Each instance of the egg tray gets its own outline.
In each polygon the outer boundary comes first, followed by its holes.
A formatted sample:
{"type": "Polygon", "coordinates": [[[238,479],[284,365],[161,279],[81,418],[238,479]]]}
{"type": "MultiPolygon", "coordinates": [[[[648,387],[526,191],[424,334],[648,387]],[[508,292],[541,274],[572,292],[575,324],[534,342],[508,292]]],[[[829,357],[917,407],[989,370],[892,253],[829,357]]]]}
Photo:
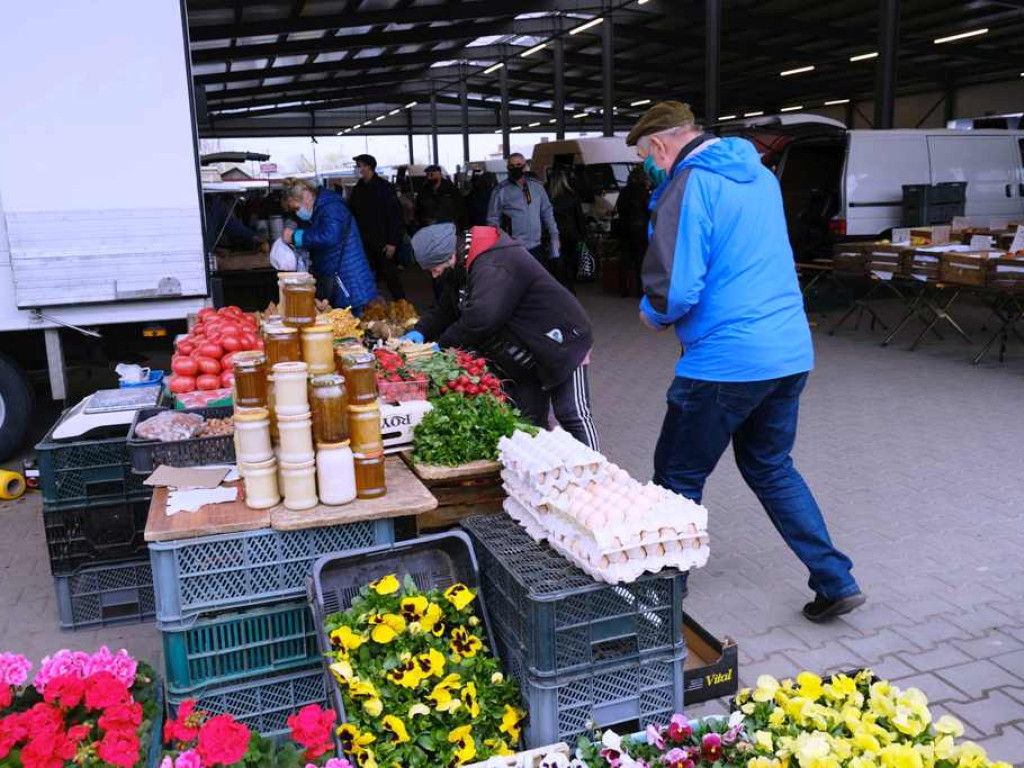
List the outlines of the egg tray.
{"type": "Polygon", "coordinates": [[[576,440],[563,430],[558,428],[551,431],[542,431],[532,437],[523,432],[517,432],[510,438],[502,438],[499,442],[500,459],[505,467],[540,489],[564,489],[572,484],[584,484],[603,478],[607,461],[605,457],[576,440]]]}

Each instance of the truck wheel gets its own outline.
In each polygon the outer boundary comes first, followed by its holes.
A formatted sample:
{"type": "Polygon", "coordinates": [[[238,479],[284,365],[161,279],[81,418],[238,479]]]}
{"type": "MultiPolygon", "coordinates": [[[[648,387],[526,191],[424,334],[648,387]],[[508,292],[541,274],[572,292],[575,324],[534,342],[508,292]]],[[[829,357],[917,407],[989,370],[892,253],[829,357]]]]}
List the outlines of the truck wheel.
{"type": "Polygon", "coordinates": [[[32,409],[32,394],[24,371],[12,359],[0,354],[0,461],[6,460],[21,446],[26,434],[32,409]]]}

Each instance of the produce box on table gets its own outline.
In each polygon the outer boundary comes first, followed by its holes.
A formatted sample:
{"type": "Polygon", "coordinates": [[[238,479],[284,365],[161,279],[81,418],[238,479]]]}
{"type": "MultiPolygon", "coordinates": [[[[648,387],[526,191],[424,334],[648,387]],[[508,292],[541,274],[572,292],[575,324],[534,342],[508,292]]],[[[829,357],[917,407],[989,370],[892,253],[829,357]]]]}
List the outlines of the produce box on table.
{"type": "Polygon", "coordinates": [[[421,533],[456,526],[461,520],[477,515],[490,514],[501,510],[506,494],[502,487],[500,475],[501,467],[499,462],[484,460],[475,461],[453,467],[430,465],[415,462],[411,452],[403,452],[402,457],[416,475],[438,500],[438,509],[416,517],[417,531],[421,533]]]}

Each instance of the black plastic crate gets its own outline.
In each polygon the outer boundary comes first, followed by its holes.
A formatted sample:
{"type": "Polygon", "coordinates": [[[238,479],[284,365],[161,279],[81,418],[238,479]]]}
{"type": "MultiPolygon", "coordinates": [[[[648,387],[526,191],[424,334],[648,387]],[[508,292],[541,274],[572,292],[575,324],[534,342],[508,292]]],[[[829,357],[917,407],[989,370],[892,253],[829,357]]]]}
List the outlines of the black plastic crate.
{"type": "MultiPolygon", "coordinates": [[[[158,414],[173,409],[161,408],[147,408],[138,410],[128,433],[128,445],[132,470],[136,473],[148,475],[159,466],[188,467],[216,464],[234,464],[236,460],[233,434],[222,435],[167,442],[137,438],[135,432],[138,424],[158,414]]],[[[221,406],[189,409],[177,412],[198,414],[206,419],[230,417],[233,413],[233,406],[221,406]]]]}
{"type": "Polygon", "coordinates": [[[903,202],[902,225],[906,227],[940,225],[951,224],[953,217],[964,216],[967,182],[947,182],[934,185],[903,185],[903,202]]]}
{"type": "Polygon", "coordinates": [[[40,487],[44,503],[50,505],[79,506],[94,502],[109,503],[139,494],[145,490],[144,477],[131,473],[127,441],[128,427],[108,430],[108,436],[98,438],[60,441],[52,438],[56,424],[36,447],[36,455],[40,487]]]}
{"type": "Polygon", "coordinates": [[[51,570],[55,576],[70,575],[82,566],[108,563],[145,555],[147,547],[144,535],[152,493],[149,488],[134,496],[112,503],[97,503],[72,507],[61,506],[57,507],[44,506],[43,517],[51,570]]]}
{"type": "Polygon", "coordinates": [[[54,581],[60,625],[65,629],[77,630],[150,620],[155,617],[155,605],[153,588],[152,571],[149,561],[145,559],[125,563],[84,567],[71,575],[54,577],[54,581]]]}
{"type": "Polygon", "coordinates": [[[683,599],[685,591],[683,575],[673,569],[643,576],[633,583],[614,585],[596,581],[545,544],[536,543],[508,514],[473,517],[462,523],[472,538],[480,567],[482,588],[493,623],[510,639],[522,647],[528,669],[535,676],[563,675],[606,662],[635,658],[641,654],[659,652],[672,654],[686,648],[683,633],[683,599]]]}

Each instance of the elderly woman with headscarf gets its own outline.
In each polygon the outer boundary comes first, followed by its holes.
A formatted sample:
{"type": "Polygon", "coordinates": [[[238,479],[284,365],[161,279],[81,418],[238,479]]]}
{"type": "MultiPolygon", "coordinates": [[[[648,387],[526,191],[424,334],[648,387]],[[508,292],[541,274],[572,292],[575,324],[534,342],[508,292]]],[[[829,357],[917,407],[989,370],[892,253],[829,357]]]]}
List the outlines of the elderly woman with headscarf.
{"type": "Polygon", "coordinates": [[[412,241],[416,261],[440,283],[437,306],[424,314],[416,327],[406,338],[418,342],[435,341],[442,346],[478,351],[506,381],[508,392],[524,416],[534,424],[546,427],[550,410],[563,428],[582,442],[598,450],[598,437],[590,407],[587,364],[593,340],[590,321],[581,304],[523,246],[495,227],[472,227],[468,251],[463,258],[459,253],[456,232],[453,224],[439,224],[418,230],[412,241]]]}

